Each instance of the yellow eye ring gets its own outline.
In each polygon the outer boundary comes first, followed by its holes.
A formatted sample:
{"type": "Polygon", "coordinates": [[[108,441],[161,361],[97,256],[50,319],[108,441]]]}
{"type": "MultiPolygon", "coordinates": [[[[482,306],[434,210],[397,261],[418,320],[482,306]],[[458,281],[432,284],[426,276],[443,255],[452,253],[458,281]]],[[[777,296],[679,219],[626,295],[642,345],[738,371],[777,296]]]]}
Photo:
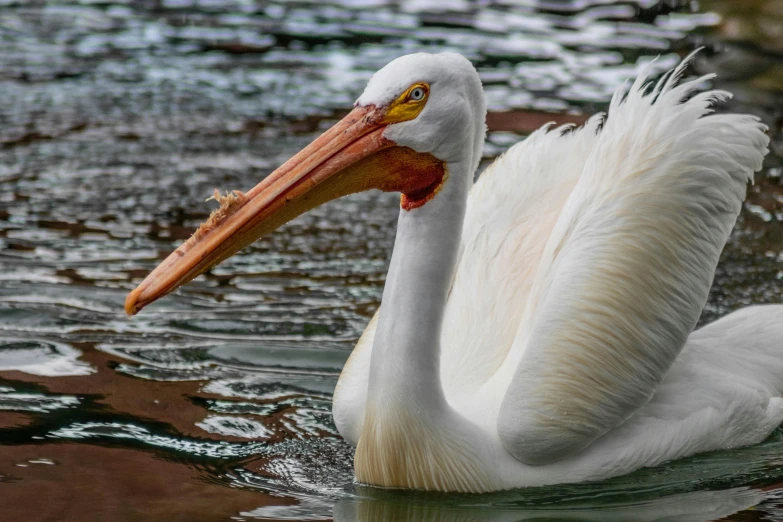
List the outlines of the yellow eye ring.
{"type": "Polygon", "coordinates": [[[411,120],[418,116],[425,106],[429,93],[429,85],[423,82],[419,82],[412,85],[393,102],[391,103],[386,112],[384,119],[384,123],[394,123],[411,120]]]}

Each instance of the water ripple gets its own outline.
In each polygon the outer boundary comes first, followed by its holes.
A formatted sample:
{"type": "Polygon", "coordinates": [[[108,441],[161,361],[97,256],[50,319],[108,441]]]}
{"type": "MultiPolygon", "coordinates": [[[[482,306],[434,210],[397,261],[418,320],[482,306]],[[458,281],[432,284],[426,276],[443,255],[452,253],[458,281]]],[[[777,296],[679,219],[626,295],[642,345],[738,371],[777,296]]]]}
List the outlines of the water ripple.
{"type": "Polygon", "coordinates": [[[531,130],[527,123],[602,111],[614,89],[659,56],[653,74],[669,68],[695,46],[706,45],[693,72],[718,71],[715,86],[736,92],[730,109],[755,113],[770,125],[773,152],[750,192],[749,200],[721,260],[703,322],[746,304],[779,301],[783,269],[783,208],[781,114],[780,36],[771,29],[781,16],[763,2],[738,10],[714,0],[697,5],[690,1],[538,0],[330,0],[249,2],[244,0],[163,0],[152,2],[65,0],[47,4],[0,0],[0,85],[0,373],[0,411],[21,413],[2,428],[6,444],[50,448],[106,446],[147,451],[199,470],[204,463],[223,463],[202,473],[225,487],[226,496],[245,489],[259,493],[259,508],[232,512],[236,519],[355,520],[390,517],[452,520],[481,518],[489,508],[512,520],[525,519],[529,506],[572,501],[587,504],[608,498],[667,514],[662,498],[678,504],[708,505],[719,497],[738,509],[758,500],[748,485],[773,487],[764,509],[774,512],[780,438],[749,452],[719,454],[653,470],[624,481],[468,499],[449,506],[425,496],[389,497],[353,485],[352,450],[337,435],[331,415],[331,395],[343,362],[380,301],[398,213],[397,195],[368,193],[346,198],[305,214],[129,321],[121,309],[126,294],[209,214],[212,207],[203,200],[215,189],[249,189],[348,110],[373,72],[398,55],[419,51],[459,51],[477,64],[493,120],[484,153],[484,166],[531,130]]]}

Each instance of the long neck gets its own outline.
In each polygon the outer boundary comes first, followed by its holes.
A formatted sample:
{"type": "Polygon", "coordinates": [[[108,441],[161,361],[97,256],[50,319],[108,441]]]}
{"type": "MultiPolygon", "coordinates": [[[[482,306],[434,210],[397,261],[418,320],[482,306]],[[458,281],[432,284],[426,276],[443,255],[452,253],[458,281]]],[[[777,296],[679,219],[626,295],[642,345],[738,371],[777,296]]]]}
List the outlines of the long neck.
{"type": "Polygon", "coordinates": [[[439,375],[440,337],[445,305],[456,266],[468,191],[473,174],[463,171],[473,168],[469,162],[448,165],[448,178],[440,192],[423,206],[409,210],[400,209],[396,239],[384,290],[379,321],[372,352],[368,400],[372,405],[415,404],[417,409],[435,410],[447,407],[439,375]]]}

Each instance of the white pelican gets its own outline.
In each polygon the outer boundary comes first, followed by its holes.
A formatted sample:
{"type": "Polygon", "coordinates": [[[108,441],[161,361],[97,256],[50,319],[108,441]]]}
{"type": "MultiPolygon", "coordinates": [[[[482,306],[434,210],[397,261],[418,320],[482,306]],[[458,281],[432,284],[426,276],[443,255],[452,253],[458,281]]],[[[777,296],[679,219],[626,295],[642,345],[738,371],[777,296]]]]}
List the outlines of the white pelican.
{"type": "Polygon", "coordinates": [[[761,167],[768,143],[762,124],[750,115],[710,115],[712,104],[729,96],[722,90],[691,94],[709,76],[679,84],[685,62],[651,88],[644,73],[625,96],[620,88],[612,99],[607,117],[595,116],[581,129],[540,129],[494,162],[474,184],[485,136],[485,105],[480,77],[468,60],[456,54],[412,54],[394,60],[374,75],[350,114],[249,191],[217,196],[222,205],[195,234],[164,261],[126,298],[126,312],[134,313],[307,210],[338,197],[374,188],[402,193],[396,240],[380,307],[345,365],[334,395],[334,420],[342,436],[356,447],[354,468],[359,482],[386,487],[472,492],[601,479],[699,452],[759,443],[783,421],[783,305],[745,308],[693,333],[708,294],[719,255],[740,211],[747,184],[761,167]]]}

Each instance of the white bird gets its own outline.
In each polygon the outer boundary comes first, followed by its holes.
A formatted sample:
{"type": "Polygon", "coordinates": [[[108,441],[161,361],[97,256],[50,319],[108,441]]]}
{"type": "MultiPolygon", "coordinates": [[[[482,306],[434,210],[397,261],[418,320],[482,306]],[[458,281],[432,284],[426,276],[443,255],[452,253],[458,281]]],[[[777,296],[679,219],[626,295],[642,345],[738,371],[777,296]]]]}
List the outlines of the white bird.
{"type": "Polygon", "coordinates": [[[730,96],[721,90],[692,94],[711,75],[680,84],[685,62],[653,86],[642,73],[626,94],[622,87],[614,94],[607,116],[595,116],[582,128],[542,128],[501,156],[473,183],[484,143],[486,110],[480,77],[468,60],[456,54],[413,54],[396,59],[374,75],[351,113],[250,191],[217,196],[222,205],[194,235],[154,270],[126,299],[130,315],[307,210],[341,196],[373,188],[402,193],[396,240],[380,307],[345,365],[334,395],[333,416],[340,434],[356,448],[354,466],[359,482],[385,487],[472,492],[602,479],[700,452],[761,442],[783,421],[783,305],[744,308],[693,333],[706,301],[719,255],[735,222],[754,172],[760,169],[769,144],[762,124],[750,115],[711,114],[713,104],[730,96]]]}

